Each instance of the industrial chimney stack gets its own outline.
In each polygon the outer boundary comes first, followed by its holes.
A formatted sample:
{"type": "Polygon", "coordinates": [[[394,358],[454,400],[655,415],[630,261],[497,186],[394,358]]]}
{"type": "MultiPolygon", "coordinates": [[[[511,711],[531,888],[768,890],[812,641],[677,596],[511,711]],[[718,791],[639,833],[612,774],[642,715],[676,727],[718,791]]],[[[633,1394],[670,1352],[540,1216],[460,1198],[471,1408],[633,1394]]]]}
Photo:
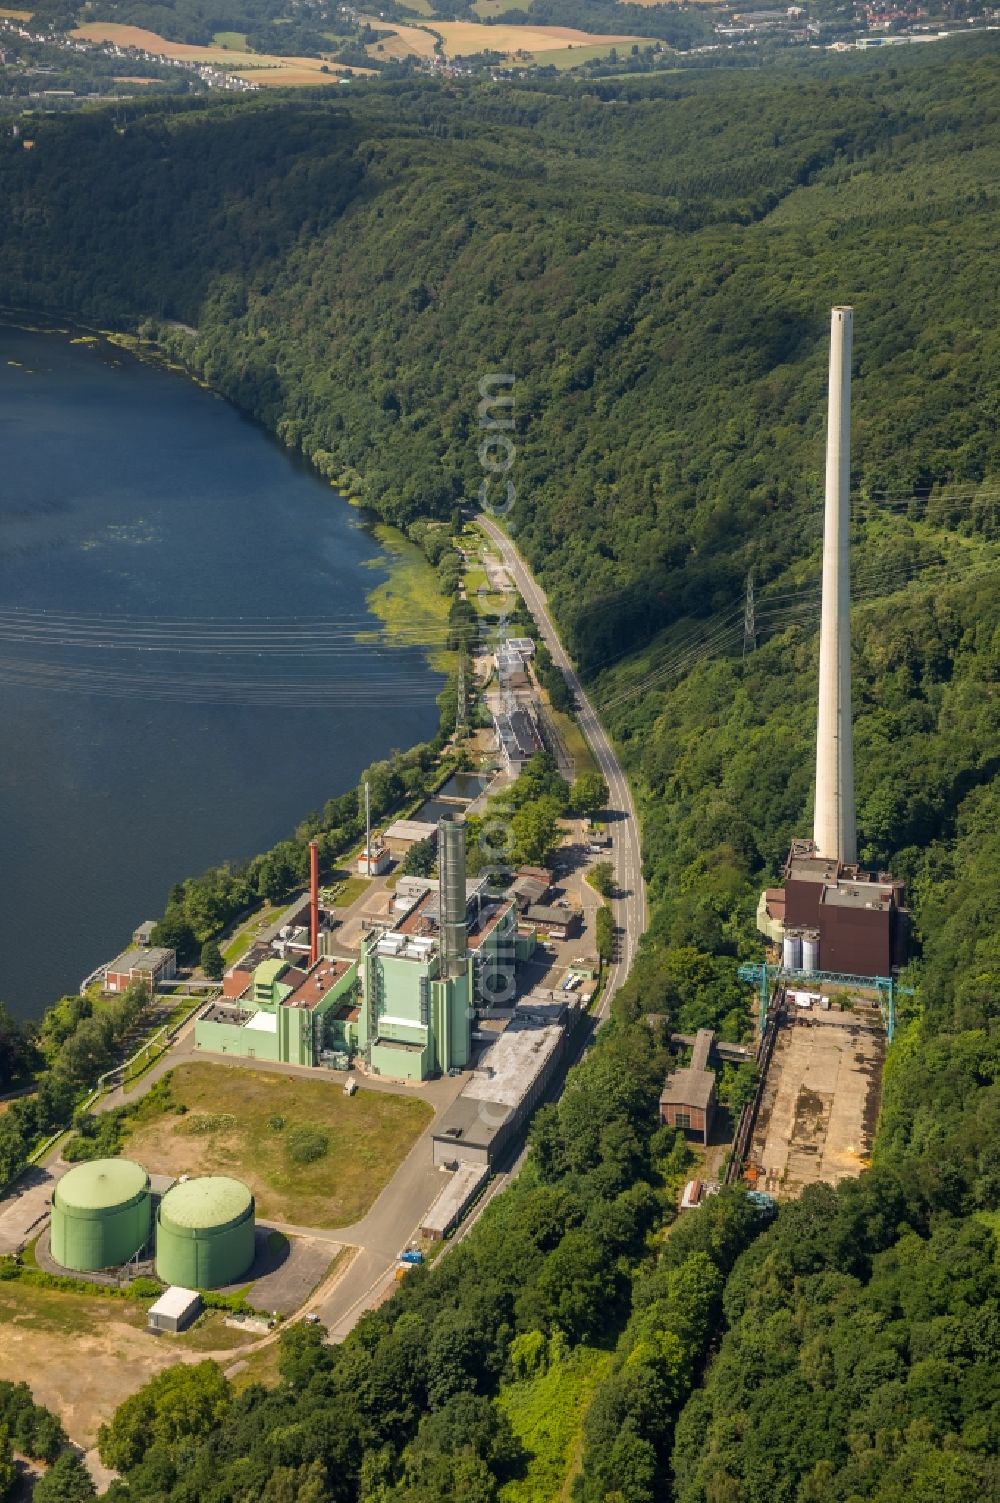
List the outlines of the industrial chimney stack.
{"type": "Polygon", "coordinates": [[[831,335],[824,530],[815,802],[813,837],[817,855],[849,865],[857,862],[851,695],[849,549],[850,487],[851,364],[853,308],[833,307],[831,319],[831,335]]]}
{"type": "Polygon", "coordinates": [[[466,916],[467,910],[466,881],[466,835],[464,823],[457,820],[440,820],[438,828],[439,909],[444,975],[449,978],[459,975],[466,968],[468,948],[466,916]]]}
{"type": "Polygon", "coordinates": [[[318,845],[316,839],[309,842],[310,864],[310,965],[315,965],[319,957],[319,876],[318,845]]]}

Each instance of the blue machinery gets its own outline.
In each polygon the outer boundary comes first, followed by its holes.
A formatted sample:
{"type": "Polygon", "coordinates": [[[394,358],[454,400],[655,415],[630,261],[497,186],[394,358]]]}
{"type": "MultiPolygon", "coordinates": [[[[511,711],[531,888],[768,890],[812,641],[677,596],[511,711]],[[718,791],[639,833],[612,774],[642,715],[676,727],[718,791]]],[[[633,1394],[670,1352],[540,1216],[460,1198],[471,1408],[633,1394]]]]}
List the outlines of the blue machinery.
{"type": "Polygon", "coordinates": [[[899,985],[893,977],[875,977],[850,974],[787,968],[781,965],[747,963],[740,966],[738,972],[739,979],[757,985],[759,997],[759,1032],[763,1037],[770,991],[770,982],[781,977],[792,981],[828,983],[834,985],[862,987],[869,990],[876,989],[889,1043],[893,1041],[895,1029],[895,999],[897,994],[913,996],[913,988],[899,985]]]}

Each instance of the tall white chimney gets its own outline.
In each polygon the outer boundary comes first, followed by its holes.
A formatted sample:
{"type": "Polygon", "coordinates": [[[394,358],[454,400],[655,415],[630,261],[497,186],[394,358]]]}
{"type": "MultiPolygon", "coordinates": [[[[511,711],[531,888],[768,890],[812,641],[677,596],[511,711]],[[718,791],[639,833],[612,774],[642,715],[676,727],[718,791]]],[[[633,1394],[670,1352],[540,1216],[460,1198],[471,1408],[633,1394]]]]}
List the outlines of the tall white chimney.
{"type": "Polygon", "coordinates": [[[857,861],[856,819],[854,791],[850,642],[850,587],[849,568],[851,376],[853,308],[833,307],[831,319],[831,335],[823,559],[814,833],[813,838],[819,855],[850,864],[857,861]]]}

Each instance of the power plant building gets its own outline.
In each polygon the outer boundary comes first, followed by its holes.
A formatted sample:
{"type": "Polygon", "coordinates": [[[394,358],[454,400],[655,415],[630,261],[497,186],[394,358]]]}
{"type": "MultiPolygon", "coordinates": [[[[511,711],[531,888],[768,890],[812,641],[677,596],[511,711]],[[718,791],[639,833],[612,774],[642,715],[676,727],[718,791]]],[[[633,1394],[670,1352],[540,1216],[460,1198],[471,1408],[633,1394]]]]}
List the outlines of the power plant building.
{"type": "Polygon", "coordinates": [[[374,928],[363,940],[361,962],[362,996],[358,1026],[358,1046],[372,1072],[399,1079],[421,1080],[454,1068],[466,1068],[471,1058],[471,1024],[476,1007],[508,1001],[512,993],[517,937],[517,908],[512,898],[492,899],[484,881],[467,883],[465,868],[465,829],[460,821],[442,820],[438,828],[439,880],[413,878],[401,880],[396,891],[397,912],[391,926],[374,928]]]}
{"type": "Polygon", "coordinates": [[[225,1176],[204,1176],[181,1181],[171,1188],[161,1200],[157,1216],[155,1269],[158,1277],[167,1285],[179,1285],[186,1289],[213,1289],[239,1281],[253,1264],[255,1248],[255,1204],[251,1192],[241,1181],[225,1176]]]}
{"type": "Polygon", "coordinates": [[[433,1162],[439,1166],[478,1165],[491,1168],[509,1147],[539,1103],[563,1055],[568,1029],[579,1021],[580,1009],[564,1005],[554,1013],[550,1003],[536,1007],[519,1004],[510,1023],[483,1054],[471,1079],[433,1130],[433,1162]]]}
{"type": "Polygon", "coordinates": [[[195,1023],[195,1044],[198,1049],[245,1058],[308,1066],[318,1065],[323,1051],[341,1049],[351,1052],[357,1047],[357,1021],[360,1015],[356,1001],[358,962],[326,955],[307,968],[270,954],[248,971],[234,969],[224,980],[224,997],[195,1023]]]}
{"type": "Polygon", "coordinates": [[[151,1194],[148,1174],[138,1163],[125,1159],[103,1159],[79,1164],[67,1172],[53,1191],[50,1242],[52,1258],[63,1268],[87,1273],[121,1266],[137,1255],[149,1242],[151,1227],[151,1194]]]}
{"type": "Polygon", "coordinates": [[[852,308],[840,306],[831,311],[826,473],[813,839],[794,840],[786,863],[784,889],[767,889],[760,897],[756,927],[780,948],[785,970],[885,977],[905,962],[908,931],[903,886],[888,873],[873,873],[858,865],[853,753],[849,571],[852,308]]]}

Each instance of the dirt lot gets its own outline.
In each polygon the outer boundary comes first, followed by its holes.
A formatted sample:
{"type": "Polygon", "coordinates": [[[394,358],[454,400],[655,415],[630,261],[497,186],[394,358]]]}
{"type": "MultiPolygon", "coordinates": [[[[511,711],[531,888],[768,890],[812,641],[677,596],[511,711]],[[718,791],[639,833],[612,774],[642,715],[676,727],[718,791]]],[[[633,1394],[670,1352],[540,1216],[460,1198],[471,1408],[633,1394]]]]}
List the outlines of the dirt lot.
{"type": "Polygon", "coordinates": [[[151,1172],[166,1174],[230,1173],[244,1180],[255,1194],[259,1218],[303,1226],[332,1227],[349,1224],[365,1213],[432,1116],[432,1106],[420,1099],[361,1089],[353,1098],[345,1097],[339,1081],[256,1071],[250,1067],[198,1062],[179,1065],[171,1074],[171,1102],[188,1108],[184,1116],[158,1108],[144,1112],[123,1150],[151,1172]],[[296,1164],[288,1157],[289,1136],[296,1126],[318,1127],[328,1138],[328,1151],[314,1163],[296,1164]],[[281,1129],[267,1125],[280,1119],[281,1129]]]}
{"type": "Polygon", "coordinates": [[[145,1307],[127,1301],[50,1289],[38,1289],[19,1282],[0,1283],[0,1380],[29,1381],[36,1401],[57,1412],[73,1441],[85,1447],[93,1444],[98,1427],[124,1399],[154,1375],[181,1360],[201,1360],[207,1350],[235,1349],[248,1339],[224,1327],[220,1313],[185,1337],[186,1349],[180,1349],[172,1340],[147,1334],[145,1307]]]}
{"type": "Polygon", "coordinates": [[[858,1175],[867,1167],[878,1109],[885,1043],[878,1014],[865,1009],[854,1012],[818,1011],[787,1018],[778,1035],[752,1144],[751,1158],[762,1170],[760,1188],[784,1198],[796,1198],[808,1184],[819,1181],[833,1183],[858,1175]]]}

